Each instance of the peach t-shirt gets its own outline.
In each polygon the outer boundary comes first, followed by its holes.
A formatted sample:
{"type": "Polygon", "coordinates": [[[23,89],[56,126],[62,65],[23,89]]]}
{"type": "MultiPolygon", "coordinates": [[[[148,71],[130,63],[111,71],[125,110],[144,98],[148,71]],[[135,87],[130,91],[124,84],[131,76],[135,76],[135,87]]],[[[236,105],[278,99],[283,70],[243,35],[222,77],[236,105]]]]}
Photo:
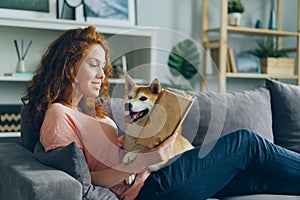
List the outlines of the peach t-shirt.
{"type": "MultiPolygon", "coordinates": [[[[102,118],[94,118],[72,109],[59,103],[55,103],[48,106],[40,132],[40,140],[46,151],[65,146],[75,141],[77,144],[83,151],[90,171],[96,171],[106,169],[118,165],[121,161],[123,156],[123,152],[118,143],[117,136],[117,127],[113,120],[108,117],[102,118]]],[[[137,175],[137,177],[133,185],[129,186],[125,185],[123,181],[116,185],[110,188],[120,199],[129,200],[133,200],[138,194],[145,181],[150,174],[146,172],[137,175]]]]}

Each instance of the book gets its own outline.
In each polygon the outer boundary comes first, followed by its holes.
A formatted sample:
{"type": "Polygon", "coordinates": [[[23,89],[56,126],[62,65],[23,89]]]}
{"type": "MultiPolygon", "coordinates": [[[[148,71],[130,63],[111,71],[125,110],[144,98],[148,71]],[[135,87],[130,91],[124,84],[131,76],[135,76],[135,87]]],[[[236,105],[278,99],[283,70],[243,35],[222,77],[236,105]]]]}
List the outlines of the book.
{"type": "Polygon", "coordinates": [[[195,98],[193,98],[173,93],[165,89],[159,96],[156,101],[154,106],[151,110],[145,126],[142,128],[136,143],[140,145],[152,148],[156,146],[162,142],[177,130],[182,124],[184,120],[192,106],[195,98]]]}
{"type": "Polygon", "coordinates": [[[234,50],[232,48],[228,48],[229,62],[231,67],[231,71],[234,73],[238,73],[236,62],[236,59],[234,50]]]}

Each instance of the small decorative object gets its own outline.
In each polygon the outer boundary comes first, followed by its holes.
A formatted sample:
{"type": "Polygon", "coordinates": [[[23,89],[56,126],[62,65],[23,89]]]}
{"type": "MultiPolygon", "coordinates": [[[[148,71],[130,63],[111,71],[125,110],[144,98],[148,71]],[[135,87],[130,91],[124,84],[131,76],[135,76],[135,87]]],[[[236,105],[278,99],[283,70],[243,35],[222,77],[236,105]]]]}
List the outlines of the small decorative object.
{"type": "Polygon", "coordinates": [[[58,1],[58,18],[61,19],[70,19],[78,21],[84,21],[83,2],[83,0],[65,0],[63,1],[58,1]]]}
{"type": "Polygon", "coordinates": [[[272,8],[270,12],[269,24],[268,29],[273,30],[278,30],[278,18],[276,10],[277,6],[277,0],[272,0],[272,8]]]}
{"type": "Polygon", "coordinates": [[[24,61],[27,54],[31,46],[32,42],[32,41],[31,39],[24,53],[24,41],[22,38],[21,43],[21,49],[19,49],[19,46],[17,40],[14,40],[14,43],[18,59],[17,65],[16,68],[16,72],[26,72],[25,63],[25,61],[24,61]]]}
{"type": "Polygon", "coordinates": [[[228,25],[237,26],[241,26],[241,15],[244,11],[244,7],[241,1],[242,0],[229,0],[228,3],[228,25]]]}
{"type": "Polygon", "coordinates": [[[270,16],[268,29],[274,30],[278,30],[278,22],[277,17],[277,13],[274,9],[270,11],[270,16]]]}
{"type": "Polygon", "coordinates": [[[292,58],[288,58],[287,54],[284,52],[279,51],[276,44],[273,39],[274,38],[267,38],[266,42],[263,40],[257,41],[258,47],[257,49],[251,50],[247,52],[259,58],[260,58],[261,65],[261,69],[262,73],[271,74],[273,74],[294,75],[294,59],[292,58]]]}
{"type": "Polygon", "coordinates": [[[262,24],[260,20],[257,20],[255,24],[255,28],[259,28],[258,29],[262,28],[262,24]]]}
{"type": "Polygon", "coordinates": [[[238,72],[241,73],[261,73],[261,66],[260,59],[258,57],[252,56],[240,55],[236,57],[237,67],[238,72]]]}

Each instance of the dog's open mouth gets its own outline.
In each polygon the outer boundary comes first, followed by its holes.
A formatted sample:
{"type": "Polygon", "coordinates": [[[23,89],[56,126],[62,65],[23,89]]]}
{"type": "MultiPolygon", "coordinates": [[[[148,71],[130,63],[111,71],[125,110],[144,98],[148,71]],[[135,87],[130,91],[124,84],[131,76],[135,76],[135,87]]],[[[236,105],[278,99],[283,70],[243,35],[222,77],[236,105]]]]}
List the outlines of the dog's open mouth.
{"type": "Polygon", "coordinates": [[[132,123],[137,121],[142,118],[146,115],[148,114],[149,110],[150,109],[146,109],[138,112],[134,112],[130,111],[129,115],[125,116],[125,122],[128,123],[132,123]]]}

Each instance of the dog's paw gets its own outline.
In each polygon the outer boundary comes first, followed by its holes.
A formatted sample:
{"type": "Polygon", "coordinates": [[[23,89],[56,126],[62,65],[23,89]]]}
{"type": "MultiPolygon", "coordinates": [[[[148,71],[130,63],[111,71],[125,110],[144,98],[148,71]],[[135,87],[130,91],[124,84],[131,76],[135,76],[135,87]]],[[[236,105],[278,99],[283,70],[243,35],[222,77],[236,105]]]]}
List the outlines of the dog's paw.
{"type": "Polygon", "coordinates": [[[150,171],[156,171],[160,169],[160,166],[158,165],[151,165],[146,168],[150,171]]]}
{"type": "Polygon", "coordinates": [[[123,162],[124,164],[128,164],[134,161],[136,158],[138,154],[139,153],[133,152],[129,152],[125,154],[123,158],[123,162]]]}
{"type": "Polygon", "coordinates": [[[126,185],[130,185],[134,182],[135,178],[135,175],[133,174],[130,176],[126,179],[125,178],[125,183],[126,185]]]}

